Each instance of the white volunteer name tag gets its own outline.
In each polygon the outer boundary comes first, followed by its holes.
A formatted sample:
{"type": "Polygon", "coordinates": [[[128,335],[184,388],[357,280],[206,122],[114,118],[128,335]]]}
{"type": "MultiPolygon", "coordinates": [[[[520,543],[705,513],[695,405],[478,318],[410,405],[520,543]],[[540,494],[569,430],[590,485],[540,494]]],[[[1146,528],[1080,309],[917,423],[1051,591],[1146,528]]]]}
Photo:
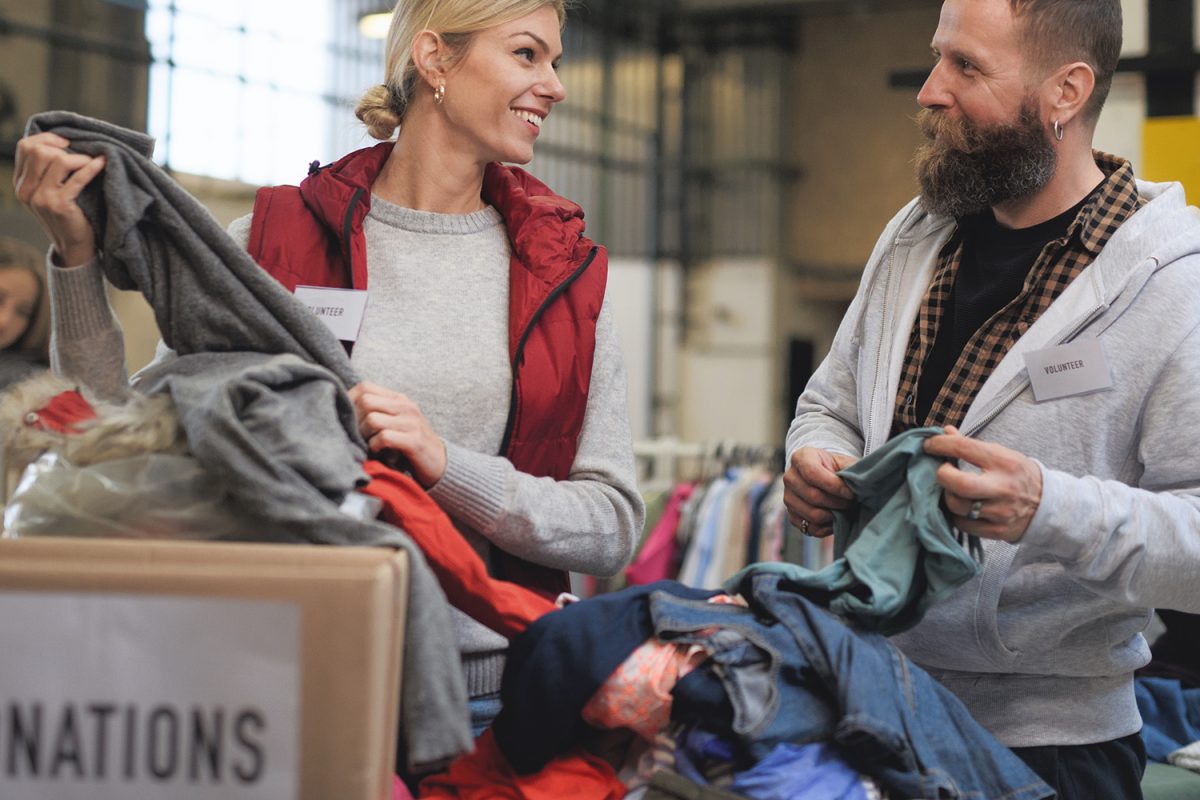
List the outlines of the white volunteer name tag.
{"type": "Polygon", "coordinates": [[[333,333],[339,340],[352,342],[357,340],[363,317],[367,300],[367,291],[360,290],[307,286],[297,286],[294,293],[295,297],[312,311],[333,333]]]}
{"type": "Polygon", "coordinates": [[[1092,338],[1055,347],[1031,352],[1024,354],[1025,363],[1030,377],[1035,400],[1040,402],[1107,389],[1113,385],[1110,371],[1099,338],[1092,338]]]}

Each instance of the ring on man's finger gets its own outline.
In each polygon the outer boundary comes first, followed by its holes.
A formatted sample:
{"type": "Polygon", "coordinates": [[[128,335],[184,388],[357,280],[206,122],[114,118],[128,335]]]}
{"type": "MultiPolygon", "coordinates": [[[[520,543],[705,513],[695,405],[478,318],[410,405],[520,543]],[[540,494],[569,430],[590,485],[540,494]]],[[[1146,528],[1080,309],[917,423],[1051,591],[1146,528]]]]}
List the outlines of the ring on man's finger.
{"type": "Polygon", "coordinates": [[[980,518],[983,500],[979,499],[975,499],[971,505],[967,517],[971,520],[976,520],[980,518]]]}
{"type": "Polygon", "coordinates": [[[799,528],[801,534],[805,535],[809,535],[809,523],[807,519],[803,519],[800,521],[799,528]]]}

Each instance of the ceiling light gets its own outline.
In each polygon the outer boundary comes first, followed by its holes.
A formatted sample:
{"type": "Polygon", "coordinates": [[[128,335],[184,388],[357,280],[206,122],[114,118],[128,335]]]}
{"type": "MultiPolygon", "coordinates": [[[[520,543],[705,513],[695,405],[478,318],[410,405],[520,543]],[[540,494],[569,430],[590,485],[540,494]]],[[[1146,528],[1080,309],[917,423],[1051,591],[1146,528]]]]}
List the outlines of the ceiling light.
{"type": "Polygon", "coordinates": [[[359,18],[358,24],[360,35],[370,39],[385,39],[387,34],[391,19],[391,12],[381,12],[365,14],[359,18]]]}

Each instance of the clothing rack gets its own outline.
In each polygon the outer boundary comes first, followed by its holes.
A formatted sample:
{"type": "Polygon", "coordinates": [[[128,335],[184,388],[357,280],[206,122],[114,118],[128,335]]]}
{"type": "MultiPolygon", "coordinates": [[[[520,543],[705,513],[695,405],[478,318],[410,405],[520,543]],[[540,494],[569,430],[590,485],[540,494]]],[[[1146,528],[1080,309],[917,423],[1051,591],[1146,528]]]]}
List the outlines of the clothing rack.
{"type": "Polygon", "coordinates": [[[635,457],[639,463],[639,481],[644,491],[669,486],[683,479],[701,479],[731,467],[760,464],[782,471],[784,448],[764,445],[751,445],[725,440],[705,442],[686,442],[672,436],[635,441],[633,446],[635,457]]]}
{"type": "Polygon", "coordinates": [[[634,442],[634,453],[639,462],[639,483],[647,501],[646,535],[626,577],[638,584],[661,578],[674,578],[688,584],[711,588],[749,562],[786,560],[818,567],[829,561],[818,540],[807,541],[790,529],[782,503],[784,448],[722,441],[687,442],[671,437],[634,442]]]}

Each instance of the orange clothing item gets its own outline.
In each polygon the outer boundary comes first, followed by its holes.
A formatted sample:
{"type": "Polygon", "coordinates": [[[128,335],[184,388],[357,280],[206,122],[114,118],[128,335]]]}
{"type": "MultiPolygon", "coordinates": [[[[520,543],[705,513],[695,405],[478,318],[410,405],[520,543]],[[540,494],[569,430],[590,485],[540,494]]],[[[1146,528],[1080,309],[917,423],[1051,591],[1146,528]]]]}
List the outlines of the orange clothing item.
{"type": "Polygon", "coordinates": [[[669,724],[672,701],[671,691],[679,680],[709,657],[701,645],[674,645],[651,638],[638,648],[609,676],[584,707],[581,714],[584,721],[596,728],[629,728],[646,740],[652,740],[669,724]]]}
{"type": "Polygon", "coordinates": [[[426,778],[419,785],[418,798],[454,798],[460,800],[565,800],[621,800],[627,791],[608,762],[580,750],[556,758],[535,774],[525,776],[517,775],[508,764],[495,742],[492,730],[488,729],[476,741],[476,751],[453,761],[447,773],[426,778]]]}
{"type": "Polygon", "coordinates": [[[413,479],[376,461],[367,460],[362,467],[373,480],[360,491],[383,500],[384,506],[379,519],[400,528],[421,548],[432,571],[452,605],[498,633],[511,639],[544,614],[557,608],[555,604],[534,591],[490,577],[480,556],[465,540],[445,513],[413,479]]]}

